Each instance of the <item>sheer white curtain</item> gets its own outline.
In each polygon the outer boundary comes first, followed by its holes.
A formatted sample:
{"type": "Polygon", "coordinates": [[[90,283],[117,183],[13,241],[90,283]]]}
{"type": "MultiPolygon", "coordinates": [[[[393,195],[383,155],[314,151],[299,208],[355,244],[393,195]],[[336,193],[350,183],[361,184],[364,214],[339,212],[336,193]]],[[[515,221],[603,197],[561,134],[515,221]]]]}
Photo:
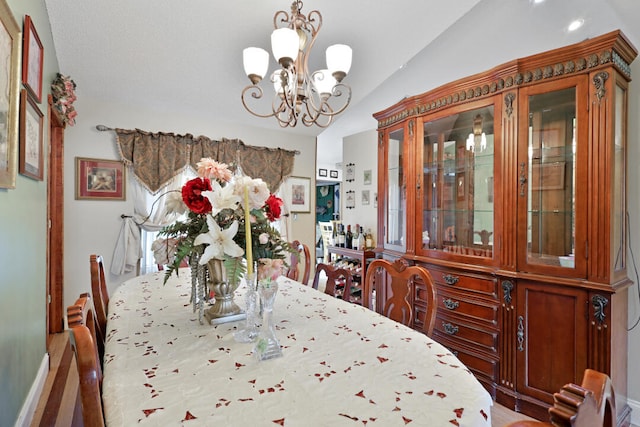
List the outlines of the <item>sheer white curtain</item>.
{"type": "Polygon", "coordinates": [[[195,177],[195,173],[189,168],[188,168],[178,175],[165,187],[154,196],[140,186],[140,187],[146,194],[142,198],[144,201],[144,213],[151,211],[150,217],[147,213],[139,223],[142,230],[141,235],[142,256],[141,263],[141,274],[158,271],[158,267],[152,249],[153,242],[158,238],[159,231],[165,226],[181,218],[174,213],[170,214],[166,213],[166,193],[173,191],[180,191],[186,181],[195,177]],[[146,221],[143,220],[149,216],[146,221]]]}

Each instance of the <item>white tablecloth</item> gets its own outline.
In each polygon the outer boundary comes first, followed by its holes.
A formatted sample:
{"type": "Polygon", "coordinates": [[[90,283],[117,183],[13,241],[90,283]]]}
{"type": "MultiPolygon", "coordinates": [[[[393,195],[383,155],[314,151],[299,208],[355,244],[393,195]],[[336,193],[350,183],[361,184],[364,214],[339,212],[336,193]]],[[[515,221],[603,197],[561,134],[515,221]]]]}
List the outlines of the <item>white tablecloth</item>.
{"type": "MultiPolygon", "coordinates": [[[[190,276],[188,270],[181,270],[179,278],[172,277],[163,287],[163,273],[155,273],[127,281],[116,290],[110,300],[103,387],[103,399],[107,426],[141,425],[162,426],[382,426],[490,426],[491,397],[461,362],[442,346],[423,335],[359,306],[349,304],[285,278],[279,280],[280,289],[275,303],[274,318],[284,357],[258,362],[252,355],[253,344],[236,343],[232,333],[243,326],[243,321],[212,326],[200,324],[190,304],[190,276]]],[[[243,297],[236,299],[243,306],[243,297]]]]}

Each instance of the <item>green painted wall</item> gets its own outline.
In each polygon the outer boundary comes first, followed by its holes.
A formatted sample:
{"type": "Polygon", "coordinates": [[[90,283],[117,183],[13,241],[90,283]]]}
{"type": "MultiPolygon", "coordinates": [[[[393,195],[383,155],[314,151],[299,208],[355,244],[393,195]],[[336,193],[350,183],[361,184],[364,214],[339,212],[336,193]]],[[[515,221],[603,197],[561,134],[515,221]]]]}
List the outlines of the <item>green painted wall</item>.
{"type": "MultiPolygon", "coordinates": [[[[17,174],[15,190],[0,189],[0,426],[14,425],[35,378],[46,351],[46,323],[45,312],[47,193],[47,181],[37,181],[17,174]]],[[[40,110],[47,115],[46,98],[49,92],[48,87],[58,69],[44,0],[4,0],[9,5],[16,21],[22,27],[25,14],[31,16],[44,47],[43,103],[39,105],[40,110]]],[[[45,128],[48,128],[48,119],[45,115],[45,128]]],[[[49,132],[45,131],[45,145],[49,132]]]]}

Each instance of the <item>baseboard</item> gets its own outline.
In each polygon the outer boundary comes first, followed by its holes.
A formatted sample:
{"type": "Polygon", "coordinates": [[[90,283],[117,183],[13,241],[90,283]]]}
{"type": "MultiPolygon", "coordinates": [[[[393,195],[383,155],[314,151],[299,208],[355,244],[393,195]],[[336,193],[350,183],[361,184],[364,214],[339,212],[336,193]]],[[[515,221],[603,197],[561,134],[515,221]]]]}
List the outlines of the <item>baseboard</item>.
{"type": "Polygon", "coordinates": [[[36,377],[26,398],[15,424],[15,427],[28,427],[31,423],[48,375],[49,371],[49,354],[45,353],[40,366],[36,377]]]}
{"type": "Polygon", "coordinates": [[[631,415],[631,423],[635,426],[640,426],[640,402],[638,401],[630,400],[630,398],[627,402],[629,406],[630,406],[632,410],[631,415]]]}

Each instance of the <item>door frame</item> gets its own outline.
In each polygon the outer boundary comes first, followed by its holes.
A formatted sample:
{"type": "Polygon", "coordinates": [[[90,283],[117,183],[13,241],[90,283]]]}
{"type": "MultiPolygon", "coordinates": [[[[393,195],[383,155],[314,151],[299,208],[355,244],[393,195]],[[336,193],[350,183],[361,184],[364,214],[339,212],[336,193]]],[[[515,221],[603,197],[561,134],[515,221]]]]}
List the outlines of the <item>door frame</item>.
{"type": "Polygon", "coordinates": [[[47,258],[46,309],[47,349],[49,345],[52,334],[64,332],[63,306],[64,282],[64,198],[64,137],[65,123],[53,106],[52,96],[48,95],[49,136],[48,176],[47,185],[47,258]]]}

